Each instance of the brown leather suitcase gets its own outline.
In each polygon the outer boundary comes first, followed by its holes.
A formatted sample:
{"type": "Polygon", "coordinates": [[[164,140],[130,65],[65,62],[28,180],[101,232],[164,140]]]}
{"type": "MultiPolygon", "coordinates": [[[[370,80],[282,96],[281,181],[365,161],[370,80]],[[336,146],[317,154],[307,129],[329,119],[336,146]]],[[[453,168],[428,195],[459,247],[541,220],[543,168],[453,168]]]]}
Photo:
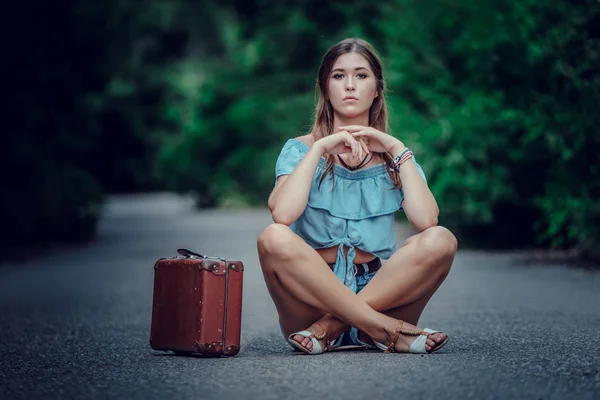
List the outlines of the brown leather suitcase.
{"type": "Polygon", "coordinates": [[[240,349],[242,298],[243,265],[241,261],[224,259],[219,257],[209,257],[184,249],[179,249],[176,257],[159,259],[154,266],[154,286],[150,341],[151,349],[173,351],[177,354],[194,354],[206,356],[232,356],[238,353],[240,349]]]}

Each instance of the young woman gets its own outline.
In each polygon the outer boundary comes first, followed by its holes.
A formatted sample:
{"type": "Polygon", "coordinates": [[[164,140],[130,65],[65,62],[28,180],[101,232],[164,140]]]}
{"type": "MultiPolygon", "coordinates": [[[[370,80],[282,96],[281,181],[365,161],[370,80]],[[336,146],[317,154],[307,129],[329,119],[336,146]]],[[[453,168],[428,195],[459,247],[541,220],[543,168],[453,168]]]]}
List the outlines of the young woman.
{"type": "Polygon", "coordinates": [[[399,139],[389,135],[381,62],[370,45],[361,39],[346,39],[331,47],[322,60],[318,75],[319,98],[314,125],[310,134],[288,140],[281,151],[276,166],[276,184],[267,202],[274,222],[261,233],[257,242],[260,263],[268,289],[278,311],[281,329],[292,346],[310,355],[354,345],[380,349],[391,352],[431,353],[446,344],[448,336],[441,332],[416,327],[424,307],[448,274],[457,248],[457,240],[450,231],[437,225],[438,208],[422,170],[412,153],[399,139]],[[402,208],[418,233],[410,238],[397,250],[393,213],[402,208]]]}

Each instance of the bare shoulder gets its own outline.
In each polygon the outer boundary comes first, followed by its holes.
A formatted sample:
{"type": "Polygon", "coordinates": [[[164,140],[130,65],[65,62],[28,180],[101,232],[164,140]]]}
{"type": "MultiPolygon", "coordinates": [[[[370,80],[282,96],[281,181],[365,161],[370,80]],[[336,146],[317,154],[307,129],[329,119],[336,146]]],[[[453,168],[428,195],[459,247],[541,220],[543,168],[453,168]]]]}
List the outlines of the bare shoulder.
{"type": "Polygon", "coordinates": [[[313,142],[313,138],[311,134],[307,134],[307,135],[300,136],[293,138],[305,144],[310,147],[311,146],[313,142]]]}

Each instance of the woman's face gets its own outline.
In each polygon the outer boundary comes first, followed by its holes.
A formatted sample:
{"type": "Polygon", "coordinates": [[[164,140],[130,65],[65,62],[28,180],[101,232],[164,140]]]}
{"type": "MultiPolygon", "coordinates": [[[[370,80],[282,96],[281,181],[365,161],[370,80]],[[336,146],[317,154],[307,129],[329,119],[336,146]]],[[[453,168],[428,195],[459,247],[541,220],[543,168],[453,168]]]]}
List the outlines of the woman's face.
{"type": "Polygon", "coordinates": [[[343,54],[337,58],[328,79],[328,97],[336,113],[340,114],[346,117],[354,117],[369,111],[374,99],[377,97],[377,82],[366,58],[358,53],[352,52],[343,54]]]}

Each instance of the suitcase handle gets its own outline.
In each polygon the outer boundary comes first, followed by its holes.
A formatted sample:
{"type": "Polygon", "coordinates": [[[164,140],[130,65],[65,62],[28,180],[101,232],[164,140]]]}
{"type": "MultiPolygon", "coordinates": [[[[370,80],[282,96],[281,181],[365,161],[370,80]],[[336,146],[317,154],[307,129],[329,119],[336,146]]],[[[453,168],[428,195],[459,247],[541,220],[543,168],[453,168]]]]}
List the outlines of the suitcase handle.
{"type": "Polygon", "coordinates": [[[191,258],[193,256],[201,258],[210,258],[206,256],[205,256],[187,249],[177,249],[177,253],[183,256],[191,258]]]}
{"type": "Polygon", "coordinates": [[[213,257],[200,254],[187,249],[177,249],[177,251],[180,255],[185,257],[188,258],[199,258],[211,260],[226,261],[227,261],[227,259],[220,257],[213,257]]]}

